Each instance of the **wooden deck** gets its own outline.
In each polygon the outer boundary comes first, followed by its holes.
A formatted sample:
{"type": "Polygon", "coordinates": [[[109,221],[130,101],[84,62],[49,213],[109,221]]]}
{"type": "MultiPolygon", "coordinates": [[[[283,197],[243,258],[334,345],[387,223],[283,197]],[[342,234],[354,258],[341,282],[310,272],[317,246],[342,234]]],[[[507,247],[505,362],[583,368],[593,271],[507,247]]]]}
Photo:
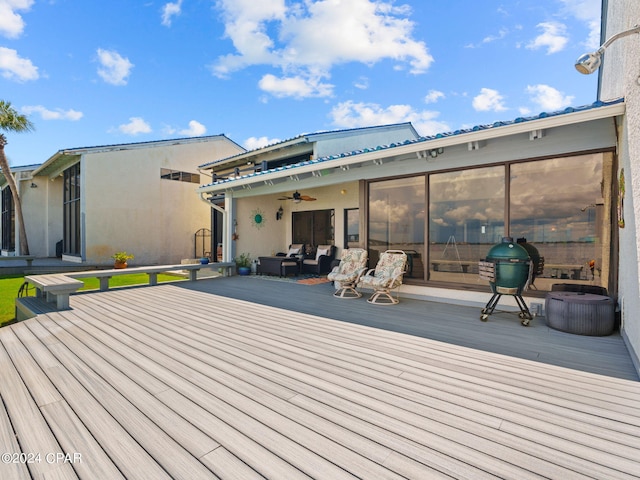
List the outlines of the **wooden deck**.
{"type": "Polygon", "coordinates": [[[525,329],[512,314],[493,315],[487,324],[479,321],[479,310],[405,299],[396,307],[376,307],[363,300],[334,300],[330,284],[309,286],[235,277],[72,295],[71,310],[49,313],[0,329],[0,406],[1,478],[105,478],[329,479],[534,478],[637,478],[640,473],[640,386],[619,336],[599,338],[573,336],[550,331],[537,318],[525,329]],[[249,294],[256,303],[239,298],[249,294]]]}

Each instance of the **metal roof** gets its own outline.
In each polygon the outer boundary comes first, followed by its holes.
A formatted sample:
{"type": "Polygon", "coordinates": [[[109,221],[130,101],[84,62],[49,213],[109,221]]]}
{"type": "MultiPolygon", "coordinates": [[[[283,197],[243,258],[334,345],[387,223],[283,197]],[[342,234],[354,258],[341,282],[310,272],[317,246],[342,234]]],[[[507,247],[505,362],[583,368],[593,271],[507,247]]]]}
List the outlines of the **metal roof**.
{"type": "Polygon", "coordinates": [[[74,158],[86,153],[94,153],[135,149],[169,145],[205,142],[215,138],[224,138],[241,148],[243,148],[224,134],[204,136],[180,138],[128,143],[86,147],[80,147],[60,150],[53,155],[38,168],[34,173],[38,175],[48,175],[52,172],[56,172],[61,168],[66,168],[67,164],[76,160],[74,158]]]}
{"type": "Polygon", "coordinates": [[[220,159],[200,165],[198,169],[205,169],[215,165],[229,162],[243,158],[252,156],[289,147],[295,145],[315,142],[320,136],[335,136],[344,133],[354,133],[360,131],[387,128],[407,127],[408,126],[412,129],[417,138],[419,135],[410,122],[402,122],[404,123],[389,124],[365,127],[361,127],[348,129],[332,130],[323,131],[311,133],[304,133],[291,138],[245,152],[240,153],[226,158],[220,159]]]}
{"type": "Polygon", "coordinates": [[[344,163],[356,163],[369,160],[370,154],[389,153],[394,149],[402,150],[402,146],[414,151],[418,151],[505,136],[541,128],[550,128],[624,113],[624,99],[620,98],[610,101],[597,101],[592,104],[578,107],[569,107],[559,111],[540,113],[534,116],[520,117],[507,121],[498,121],[491,124],[479,125],[466,129],[461,129],[394,143],[366,148],[323,157],[306,161],[242,175],[238,177],[223,179],[201,186],[198,191],[202,193],[224,190],[224,188],[251,183],[259,177],[271,176],[279,172],[286,174],[301,173],[318,169],[326,162],[340,160],[344,163]],[[619,105],[613,112],[602,110],[606,107],[611,107],[619,105]],[[352,157],[353,161],[347,162],[343,161],[352,157]]]}

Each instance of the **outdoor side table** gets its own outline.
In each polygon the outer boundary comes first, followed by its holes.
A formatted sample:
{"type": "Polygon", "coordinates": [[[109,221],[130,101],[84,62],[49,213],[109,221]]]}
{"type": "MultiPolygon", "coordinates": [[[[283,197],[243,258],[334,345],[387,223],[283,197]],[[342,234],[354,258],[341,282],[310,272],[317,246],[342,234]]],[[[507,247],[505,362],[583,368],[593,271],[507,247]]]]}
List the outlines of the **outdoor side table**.
{"type": "Polygon", "coordinates": [[[609,335],[614,331],[615,321],[613,300],[607,296],[577,292],[557,291],[551,291],[546,294],[545,300],[546,322],[548,326],[557,330],[580,335],[601,336],[609,335]]]}

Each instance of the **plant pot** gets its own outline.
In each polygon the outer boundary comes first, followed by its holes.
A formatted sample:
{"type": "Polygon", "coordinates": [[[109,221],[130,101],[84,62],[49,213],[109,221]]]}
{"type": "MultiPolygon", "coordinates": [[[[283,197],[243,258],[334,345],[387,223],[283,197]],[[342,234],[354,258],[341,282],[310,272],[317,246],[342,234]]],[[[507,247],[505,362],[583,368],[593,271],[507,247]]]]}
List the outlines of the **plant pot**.
{"type": "Polygon", "coordinates": [[[241,275],[245,276],[250,275],[251,271],[251,268],[249,267],[238,267],[238,274],[241,275]]]}
{"type": "Polygon", "coordinates": [[[209,259],[205,257],[201,258],[200,259],[200,264],[205,265],[209,263],[209,259]]]}
{"type": "Polygon", "coordinates": [[[119,261],[115,261],[114,264],[114,269],[123,269],[127,268],[128,264],[125,260],[124,262],[119,261]]]}

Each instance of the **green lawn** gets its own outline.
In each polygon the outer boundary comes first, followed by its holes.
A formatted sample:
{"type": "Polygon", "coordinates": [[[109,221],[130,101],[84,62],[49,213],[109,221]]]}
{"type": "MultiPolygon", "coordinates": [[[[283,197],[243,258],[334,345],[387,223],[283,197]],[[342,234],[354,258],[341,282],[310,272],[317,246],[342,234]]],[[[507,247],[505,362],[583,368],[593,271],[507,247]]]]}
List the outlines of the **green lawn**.
{"type": "MultiPolygon", "coordinates": [[[[17,298],[19,289],[24,282],[24,277],[21,275],[16,275],[8,276],[0,276],[0,326],[15,319],[15,299],[17,298]]],[[[112,277],[110,280],[110,288],[142,284],[148,284],[148,274],[137,274],[125,275],[112,277]]],[[[96,278],[86,278],[81,280],[86,284],[81,290],[91,290],[99,288],[99,280],[96,278]]],[[[182,278],[174,275],[158,274],[158,282],[164,282],[182,280],[182,278]]],[[[34,296],[34,288],[29,289],[29,295],[34,296]]]]}

